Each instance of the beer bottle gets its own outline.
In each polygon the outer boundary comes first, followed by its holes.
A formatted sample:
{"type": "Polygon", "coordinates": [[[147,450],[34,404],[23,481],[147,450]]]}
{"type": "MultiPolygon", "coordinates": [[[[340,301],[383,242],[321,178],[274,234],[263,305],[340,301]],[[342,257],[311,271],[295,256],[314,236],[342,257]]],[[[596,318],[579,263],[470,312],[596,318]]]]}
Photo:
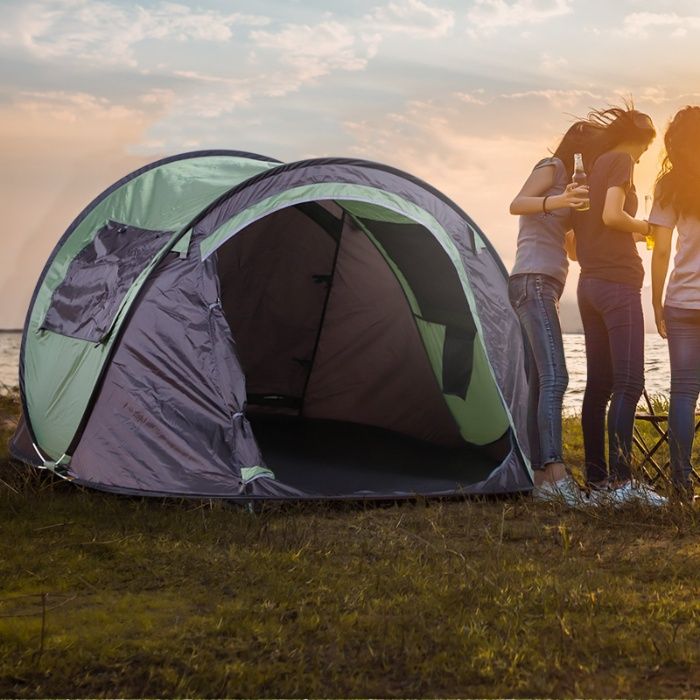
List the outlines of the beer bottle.
{"type": "MultiPolygon", "coordinates": [[[[653,231],[649,225],[647,231],[645,235],[646,249],[650,251],[654,249],[655,240],[653,231]]],[[[651,195],[646,194],[644,198],[645,216],[648,223],[649,213],[650,207],[652,199],[651,195]]]]}
{"type": "MultiPolygon", "coordinates": [[[[572,182],[580,186],[587,185],[587,175],[584,169],[582,154],[580,153],[574,153],[574,170],[572,180],[572,182]]],[[[587,211],[590,207],[589,203],[586,203],[575,209],[578,211],[587,211]]]]}

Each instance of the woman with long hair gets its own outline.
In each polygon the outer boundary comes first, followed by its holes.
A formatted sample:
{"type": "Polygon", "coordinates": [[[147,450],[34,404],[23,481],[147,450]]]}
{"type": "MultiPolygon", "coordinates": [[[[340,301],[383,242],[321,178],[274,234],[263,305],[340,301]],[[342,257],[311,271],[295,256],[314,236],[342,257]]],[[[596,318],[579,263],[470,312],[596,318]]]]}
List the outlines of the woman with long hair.
{"type": "Polygon", "coordinates": [[[581,490],[566,471],[562,453],[562,400],[568,381],[558,309],[558,304],[567,277],[568,263],[565,248],[565,236],[570,227],[570,210],[588,204],[588,189],[571,184],[574,153],[586,150],[586,125],[576,123],[567,132],[553,155],[538,162],[510,206],[511,214],[520,215],[516,259],[509,281],[509,295],[511,303],[519,317],[525,335],[529,385],[528,420],[528,438],[535,477],[534,497],[543,500],[559,500],[571,506],[581,503],[581,490]]]}
{"type": "Polygon", "coordinates": [[[587,212],[574,212],[573,223],[576,239],[576,252],[581,271],[577,293],[585,339],[587,366],[587,378],[582,409],[582,421],[587,481],[593,501],[620,504],[637,501],[651,505],[662,505],[667,500],[649,487],[633,481],[631,470],[631,447],[636,406],[644,388],[644,324],[640,293],[645,272],[635,244],[651,231],[648,221],[635,218],[638,203],[633,180],[634,165],[655,138],[655,129],[650,117],[629,105],[625,108],[615,107],[590,113],[587,121],[597,129],[597,141],[602,152],[588,168],[590,208],[587,212]],[[605,455],[606,409],[608,454],[607,461],[605,455]]]}
{"type": "Polygon", "coordinates": [[[652,210],[649,220],[653,226],[655,245],[652,260],[652,297],[657,328],[660,335],[668,340],[671,374],[669,421],[669,439],[673,482],[680,496],[692,497],[691,468],[691,452],[694,438],[695,410],[700,388],[700,106],[687,106],[675,115],[666,132],[664,140],[666,153],[656,185],[652,210]],[[678,246],[664,301],[663,294],[669,263],[672,233],[676,226],[678,230],[678,246]]]}

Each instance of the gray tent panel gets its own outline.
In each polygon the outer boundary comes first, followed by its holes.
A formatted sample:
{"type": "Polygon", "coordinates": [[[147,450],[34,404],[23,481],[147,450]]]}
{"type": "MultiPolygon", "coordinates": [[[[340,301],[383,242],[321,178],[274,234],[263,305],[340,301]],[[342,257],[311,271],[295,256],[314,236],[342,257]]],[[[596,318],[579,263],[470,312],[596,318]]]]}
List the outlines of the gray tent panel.
{"type": "Polygon", "coordinates": [[[420,317],[424,320],[443,325],[445,329],[445,342],[443,355],[442,384],[444,393],[465,398],[470,385],[476,328],[471,311],[462,290],[456,270],[436,239],[424,228],[417,224],[400,224],[389,222],[363,221],[401,272],[420,306],[420,317]]]}
{"type": "Polygon", "coordinates": [[[223,308],[237,346],[238,356],[245,375],[249,405],[286,406],[299,411],[311,366],[333,271],[337,242],[318,222],[296,208],[286,208],[260,220],[239,233],[217,251],[218,270],[223,308]]]}
{"type": "Polygon", "coordinates": [[[462,443],[455,422],[444,401],[402,289],[382,256],[364,232],[357,228],[348,217],[342,236],[333,283],[317,353],[304,402],[303,413],[307,417],[347,421],[384,428],[437,444],[454,446],[462,443]]]}
{"type": "Polygon", "coordinates": [[[195,255],[183,259],[171,254],[150,279],[110,362],[91,414],[71,462],[71,470],[81,482],[109,489],[207,496],[240,496],[244,491],[241,468],[264,465],[244,412],[245,398],[244,377],[237,360],[230,331],[218,302],[218,291],[213,259],[203,266],[195,255]]]}
{"type": "Polygon", "coordinates": [[[474,252],[468,245],[466,236],[453,236],[478,306],[481,335],[506,406],[510,412],[518,443],[524,452],[529,455],[529,445],[526,426],[527,422],[528,387],[525,371],[525,356],[521,326],[508,297],[507,285],[503,281],[503,274],[498,261],[485,247],[474,252]]]}
{"type": "Polygon", "coordinates": [[[147,230],[109,220],[98,232],[93,240],[71,262],[65,278],[53,293],[51,304],[41,328],[72,337],[97,342],[101,340],[109,329],[128,290],[146,265],[163,246],[173,232],[147,230]]]}

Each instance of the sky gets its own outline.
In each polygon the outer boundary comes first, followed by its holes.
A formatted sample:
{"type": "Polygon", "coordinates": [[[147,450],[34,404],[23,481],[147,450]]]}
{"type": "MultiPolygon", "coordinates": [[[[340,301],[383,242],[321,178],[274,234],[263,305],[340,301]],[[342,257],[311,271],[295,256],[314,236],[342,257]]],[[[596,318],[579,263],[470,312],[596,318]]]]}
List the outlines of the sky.
{"type": "MultiPolygon", "coordinates": [[[[360,157],[398,167],[438,187],[467,211],[484,230],[509,268],[514,259],[518,220],[507,209],[536,161],[550,153],[574,117],[633,97],[636,107],[651,114],[660,136],[638,166],[635,180],[641,196],[651,191],[660,156],[661,136],[672,114],[683,105],[700,103],[700,2],[693,0],[361,0],[349,3],[308,0],[203,0],[196,2],[109,0],[0,0],[0,204],[5,222],[0,263],[0,328],[21,328],[34,285],[56,241],[83,207],[114,181],[143,164],[174,153],[209,148],[244,150],[288,161],[324,156],[360,157]]],[[[574,264],[564,299],[573,304],[577,274],[574,264]]],[[[648,270],[650,254],[641,249],[648,270]]]]}

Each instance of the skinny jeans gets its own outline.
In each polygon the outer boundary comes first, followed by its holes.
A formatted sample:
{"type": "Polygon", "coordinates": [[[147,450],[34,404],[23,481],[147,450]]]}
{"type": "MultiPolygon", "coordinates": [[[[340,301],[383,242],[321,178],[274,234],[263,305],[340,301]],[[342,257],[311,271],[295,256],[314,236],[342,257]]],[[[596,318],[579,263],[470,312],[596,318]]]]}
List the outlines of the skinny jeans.
{"type": "Polygon", "coordinates": [[[554,278],[543,274],[526,273],[512,276],[509,281],[509,296],[511,303],[519,318],[524,333],[529,386],[527,427],[533,469],[544,469],[547,464],[562,461],[562,403],[568,380],[558,308],[559,300],[563,291],[563,284],[554,278]]]}
{"type": "Polygon", "coordinates": [[[578,301],[585,337],[587,376],[582,409],[582,423],[587,483],[597,484],[608,481],[624,481],[631,478],[631,447],[636,407],[644,387],[644,325],[640,289],[631,285],[594,278],[580,278],[578,288],[578,301]],[[608,404],[607,432],[609,471],[605,455],[605,427],[608,404]]]}
{"type": "Polygon", "coordinates": [[[683,489],[688,489],[691,485],[691,454],[695,431],[695,409],[700,389],[700,309],[687,309],[665,306],[664,313],[668,339],[671,374],[670,405],[669,412],[669,439],[672,476],[675,485],[683,489]]]}

